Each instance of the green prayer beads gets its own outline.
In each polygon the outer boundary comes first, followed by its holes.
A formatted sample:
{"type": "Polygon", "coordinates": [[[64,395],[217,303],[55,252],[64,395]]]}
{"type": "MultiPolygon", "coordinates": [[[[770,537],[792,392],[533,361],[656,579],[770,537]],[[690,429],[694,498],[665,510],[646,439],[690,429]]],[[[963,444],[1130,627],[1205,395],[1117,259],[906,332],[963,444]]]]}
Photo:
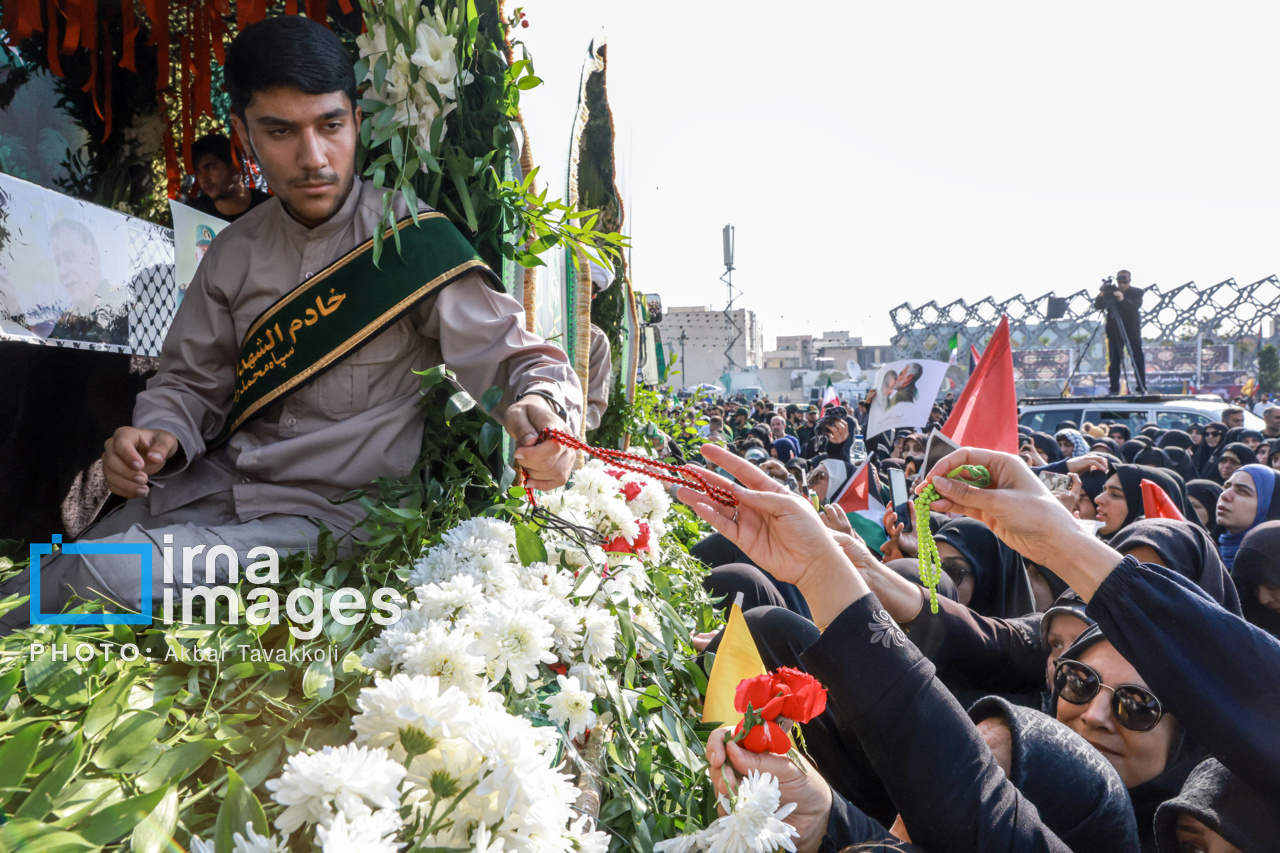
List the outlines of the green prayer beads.
{"type": "MultiPolygon", "coordinates": [[[[929,592],[931,613],[938,613],[937,586],[942,574],[941,563],[928,519],[931,504],[942,497],[933,483],[928,483],[914,501],[919,551],[919,570],[921,582],[929,592]]],[[[973,465],[963,465],[953,470],[946,476],[950,479],[960,479],[977,488],[985,488],[991,484],[990,472],[983,466],[973,465]]]]}

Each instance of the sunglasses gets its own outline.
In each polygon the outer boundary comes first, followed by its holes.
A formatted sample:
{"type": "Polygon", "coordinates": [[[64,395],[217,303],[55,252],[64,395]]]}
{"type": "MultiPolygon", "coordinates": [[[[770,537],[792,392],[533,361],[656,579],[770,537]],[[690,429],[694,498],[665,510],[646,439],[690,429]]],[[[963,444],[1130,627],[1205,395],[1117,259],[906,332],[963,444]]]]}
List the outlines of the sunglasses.
{"type": "Polygon", "coordinates": [[[1137,732],[1146,732],[1154,729],[1163,716],[1163,709],[1157,697],[1147,688],[1135,685],[1124,685],[1113,687],[1103,684],[1098,674],[1091,667],[1076,661],[1063,660],[1058,662],[1055,670],[1054,683],[1056,695],[1069,703],[1077,705],[1088,705],[1102,688],[1111,691],[1111,711],[1117,722],[1127,729],[1137,732]]]}

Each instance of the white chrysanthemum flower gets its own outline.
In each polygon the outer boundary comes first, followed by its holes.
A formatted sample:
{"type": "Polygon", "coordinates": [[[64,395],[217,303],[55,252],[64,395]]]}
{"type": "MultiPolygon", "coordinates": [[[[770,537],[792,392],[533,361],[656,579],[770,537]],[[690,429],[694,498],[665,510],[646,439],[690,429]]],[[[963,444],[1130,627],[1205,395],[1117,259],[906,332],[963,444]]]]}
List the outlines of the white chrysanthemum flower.
{"type": "Polygon", "coordinates": [[[477,826],[470,839],[470,843],[475,853],[504,853],[505,843],[503,838],[493,836],[485,825],[482,823],[477,826]]]}
{"type": "Polygon", "coordinates": [[[579,609],[584,625],[582,652],[585,659],[592,663],[600,663],[616,655],[617,623],[615,617],[605,609],[593,605],[579,609]]]}
{"type": "Polygon", "coordinates": [[[376,671],[385,672],[403,663],[403,655],[406,648],[420,641],[432,622],[419,603],[415,602],[409,608],[403,609],[399,620],[386,628],[375,638],[373,648],[362,656],[362,663],[367,667],[376,671]]]}
{"type": "Polygon", "coordinates": [[[621,536],[629,543],[633,543],[640,533],[639,521],[623,499],[615,495],[601,498],[593,505],[603,519],[597,528],[606,535],[615,536],[621,536]]]}
{"type": "Polygon", "coordinates": [[[401,825],[398,813],[387,810],[380,810],[369,815],[350,819],[341,812],[336,815],[329,826],[317,826],[316,839],[322,853],[395,853],[407,845],[396,841],[394,835],[401,825]]]}
{"type": "Polygon", "coordinates": [[[496,709],[478,715],[464,737],[484,759],[481,780],[474,793],[477,803],[484,803],[484,823],[491,825],[501,821],[505,831],[532,833],[536,831],[555,836],[561,834],[569,817],[568,805],[576,801],[577,793],[567,777],[550,767],[550,751],[559,736],[555,729],[534,727],[527,719],[496,709]]]}
{"type": "MultiPolygon", "coordinates": [[[[265,836],[257,833],[251,824],[245,823],[245,835],[235,831],[232,836],[232,853],[290,853],[282,840],[269,833],[265,836]]],[[[213,850],[214,844],[208,844],[209,849],[213,850]]]]}
{"type": "Polygon", "coordinates": [[[556,679],[561,690],[544,701],[548,708],[548,716],[554,722],[564,727],[570,740],[575,740],[589,728],[595,725],[597,717],[592,707],[593,693],[583,689],[576,677],[559,675],[556,679]]]}
{"type": "Polygon", "coordinates": [[[276,820],[276,827],[287,835],[305,823],[328,824],[337,809],[352,818],[370,814],[375,808],[398,809],[401,803],[397,786],[406,774],[405,768],[391,759],[386,750],[348,744],[340,747],[325,746],[321,751],[294,755],[288,760],[280,777],[265,782],[274,800],[287,808],[276,820]]]}
{"type": "Polygon", "coordinates": [[[401,730],[414,727],[433,738],[451,737],[467,725],[472,714],[471,705],[466,696],[455,688],[442,689],[438,678],[421,675],[410,675],[401,673],[389,679],[377,678],[374,686],[362,689],[356,702],[360,712],[352,720],[352,727],[356,734],[356,743],[391,750],[392,754],[404,755],[399,743],[401,730]]]}
{"type": "Polygon", "coordinates": [[[607,853],[610,845],[610,838],[608,834],[595,829],[595,821],[587,815],[582,815],[570,825],[569,830],[566,836],[573,845],[573,849],[579,853],[607,853]]]}
{"type": "Polygon", "coordinates": [[[654,845],[654,853],[695,853],[705,850],[704,834],[702,831],[659,842],[654,845]]]}
{"type": "Polygon", "coordinates": [[[585,662],[578,662],[569,667],[568,674],[578,679],[583,688],[597,696],[604,696],[607,692],[607,685],[606,680],[608,676],[606,672],[585,662]]]}
{"type": "MultiPolygon", "coordinates": [[[[632,612],[631,617],[633,624],[638,629],[642,628],[650,634],[657,640],[661,641],[663,636],[660,622],[655,611],[642,604],[632,612]]],[[[642,632],[637,629],[637,641],[643,651],[656,649],[657,645],[642,632]]]]}
{"type": "Polygon", "coordinates": [[[190,849],[189,853],[216,853],[216,847],[213,841],[205,841],[197,836],[192,836],[190,840],[190,849]]]}
{"type": "Polygon", "coordinates": [[[455,687],[469,697],[477,696],[487,690],[485,659],[468,651],[475,638],[469,631],[450,627],[442,622],[433,625],[420,635],[418,640],[407,645],[399,657],[406,674],[433,677],[439,680],[440,691],[455,687]]]}
{"type": "Polygon", "coordinates": [[[709,853],[768,853],[782,849],[795,853],[793,838],[798,836],[798,830],[782,821],[797,807],[794,803],[779,807],[781,798],[778,780],[770,774],[752,770],[740,783],[732,804],[725,796],[720,798],[728,813],[705,830],[704,837],[709,853]]]}
{"type": "Polygon", "coordinates": [[[628,501],[628,506],[637,517],[647,521],[652,525],[665,519],[671,508],[671,500],[663,486],[658,481],[646,480],[639,494],[634,500],[628,501]]]}
{"type": "Polygon", "coordinates": [[[484,601],[484,589],[471,575],[460,575],[446,580],[418,587],[415,592],[425,617],[432,620],[442,620],[456,622],[470,611],[481,606],[484,601]]]}
{"type": "Polygon", "coordinates": [[[470,650],[485,657],[493,680],[499,681],[509,673],[515,693],[525,693],[529,680],[537,677],[539,663],[554,663],[557,657],[550,651],[554,641],[552,625],[534,613],[517,610],[500,603],[493,603],[483,620],[475,625],[477,637],[470,650]]]}

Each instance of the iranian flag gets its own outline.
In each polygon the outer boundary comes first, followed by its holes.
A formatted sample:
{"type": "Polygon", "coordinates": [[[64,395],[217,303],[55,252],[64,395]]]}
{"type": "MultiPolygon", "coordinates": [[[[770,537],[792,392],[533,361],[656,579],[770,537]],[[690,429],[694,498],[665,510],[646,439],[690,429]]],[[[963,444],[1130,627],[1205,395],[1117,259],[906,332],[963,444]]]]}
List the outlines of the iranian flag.
{"type": "Polygon", "coordinates": [[[880,501],[878,483],[873,481],[869,462],[864,462],[854,475],[827,501],[841,507],[846,513],[853,528],[872,549],[878,549],[888,538],[883,526],[885,507],[880,501]]]}
{"type": "Polygon", "coordinates": [[[824,413],[829,406],[839,405],[839,400],[829,377],[827,383],[820,406],[824,413]]]}

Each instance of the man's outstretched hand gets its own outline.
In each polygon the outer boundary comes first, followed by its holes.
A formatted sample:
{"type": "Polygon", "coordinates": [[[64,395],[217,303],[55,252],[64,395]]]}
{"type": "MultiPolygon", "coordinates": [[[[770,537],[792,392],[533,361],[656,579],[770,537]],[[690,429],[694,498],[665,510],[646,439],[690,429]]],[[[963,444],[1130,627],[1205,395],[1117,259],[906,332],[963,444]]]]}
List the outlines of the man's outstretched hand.
{"type": "Polygon", "coordinates": [[[179,448],[178,439],[171,433],[162,429],[140,429],[126,426],[120,428],[105,442],[103,458],[104,475],[112,493],[127,498],[141,497],[149,493],[148,481],[150,476],[160,471],[179,448]]]}
{"type": "Polygon", "coordinates": [[[527,471],[527,486],[541,491],[564,486],[574,466],[575,451],[551,440],[537,444],[542,429],[549,428],[569,432],[569,427],[556,413],[548,400],[536,394],[529,394],[510,406],[505,416],[505,428],[516,442],[515,461],[527,471]]]}

